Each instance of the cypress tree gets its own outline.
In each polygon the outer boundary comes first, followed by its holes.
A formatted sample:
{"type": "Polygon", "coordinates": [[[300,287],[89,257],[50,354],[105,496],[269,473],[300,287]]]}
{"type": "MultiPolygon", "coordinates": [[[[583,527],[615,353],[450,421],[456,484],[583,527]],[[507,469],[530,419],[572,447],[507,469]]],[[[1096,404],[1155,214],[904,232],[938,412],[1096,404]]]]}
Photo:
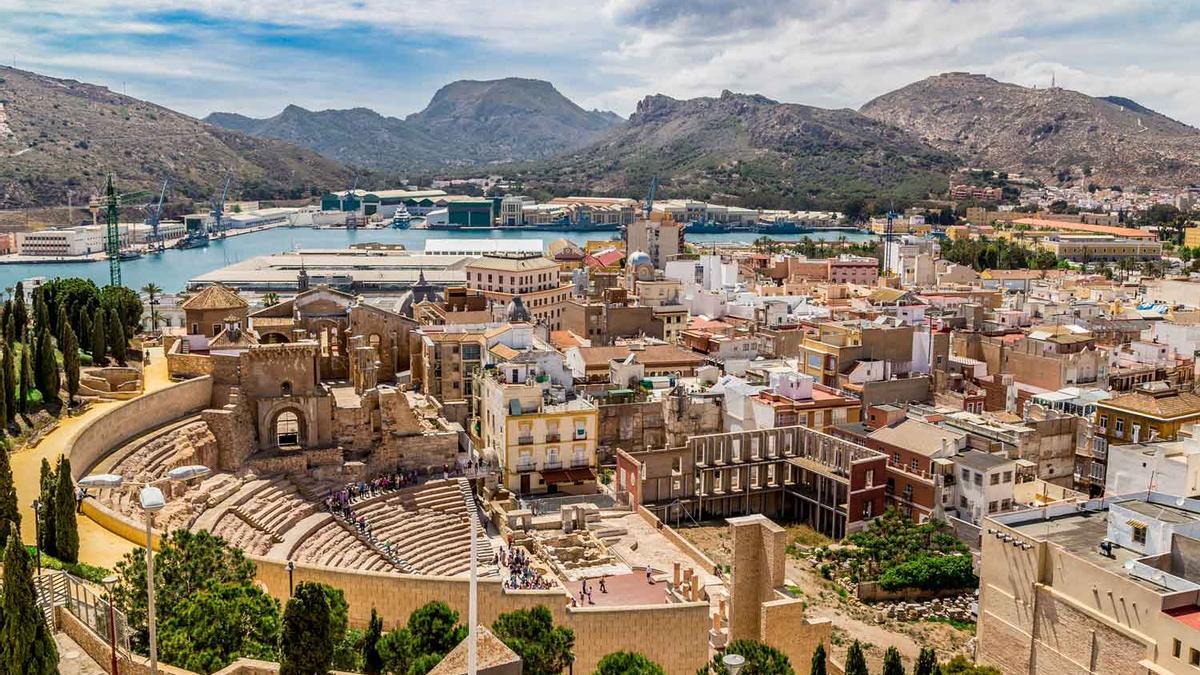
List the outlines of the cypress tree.
{"type": "Polygon", "coordinates": [[[882,675],[905,675],[905,670],[902,663],[899,651],[895,646],[889,646],[885,652],[883,662],[882,675]]]}
{"type": "Polygon", "coordinates": [[[22,352],[21,367],[20,365],[21,373],[18,404],[22,413],[28,413],[28,402],[33,376],[33,370],[31,360],[31,350],[29,345],[23,345],[22,352]]]}
{"type": "Polygon", "coordinates": [[[115,309],[109,310],[107,331],[109,346],[109,351],[113,358],[117,360],[119,364],[124,365],[126,357],[126,349],[127,343],[124,329],[119,314],[115,309]]]}
{"type": "Polygon", "coordinates": [[[38,340],[39,346],[37,353],[36,374],[36,382],[38,390],[42,393],[43,402],[49,402],[57,399],[60,386],[60,379],[53,341],[48,329],[40,331],[40,335],[38,340]]]}
{"type": "Polygon", "coordinates": [[[94,365],[103,365],[105,362],[105,358],[107,347],[106,322],[102,311],[97,316],[92,328],[92,355],[94,365]]]}
{"type": "Polygon", "coordinates": [[[41,288],[37,288],[34,293],[34,313],[35,327],[40,330],[51,330],[49,315],[49,309],[45,301],[44,295],[41,288]]]}
{"type": "Polygon", "coordinates": [[[5,331],[5,343],[10,344],[16,340],[15,317],[15,312],[13,311],[6,312],[4,329],[5,331]]]}
{"type": "Polygon", "coordinates": [[[303,582],[296,586],[294,595],[287,603],[283,616],[280,637],[280,675],[317,675],[326,673],[330,668],[335,648],[328,595],[320,584],[303,582]]]}
{"type": "Polygon", "coordinates": [[[17,282],[13,308],[15,333],[14,331],[13,339],[19,340],[23,341],[29,317],[24,297],[24,290],[22,282],[17,282]]]}
{"type": "Polygon", "coordinates": [[[4,388],[3,393],[4,399],[5,425],[11,425],[15,422],[17,414],[16,393],[17,382],[15,368],[14,343],[10,341],[4,346],[2,361],[0,365],[4,372],[4,388]]]}
{"type": "Polygon", "coordinates": [[[16,539],[20,539],[19,525],[20,519],[14,482],[9,457],[8,442],[0,442],[0,548],[6,545],[9,535],[14,533],[16,539]]]}
{"type": "Polygon", "coordinates": [[[68,403],[72,405],[79,390],[80,376],[80,358],[78,341],[74,331],[69,324],[64,327],[64,338],[62,342],[63,367],[68,395],[68,403]]]}
{"type": "Polygon", "coordinates": [[[29,675],[49,675],[58,673],[58,656],[55,642],[36,599],[33,577],[28,556],[18,537],[9,537],[4,556],[2,612],[0,610],[0,666],[5,673],[21,673],[29,675]]]}
{"type": "Polygon", "coordinates": [[[67,311],[65,306],[59,304],[57,311],[55,326],[55,336],[60,348],[65,339],[65,330],[71,326],[67,317],[67,311]]]}
{"type": "Polygon", "coordinates": [[[915,665],[914,666],[914,675],[936,675],[939,671],[939,667],[937,662],[936,653],[932,647],[922,647],[915,665]]]}
{"type": "Polygon", "coordinates": [[[810,675],[826,675],[827,671],[827,661],[825,649],[823,643],[819,643],[814,651],[811,664],[810,675]]]}
{"type": "Polygon", "coordinates": [[[846,675],[869,675],[864,653],[860,642],[856,639],[849,649],[847,653],[844,671],[846,675]]]}
{"type": "Polygon", "coordinates": [[[10,379],[7,375],[7,372],[2,365],[7,362],[5,358],[0,357],[0,433],[6,431],[8,426],[12,420],[12,412],[8,406],[11,398],[10,389],[10,379]]]}
{"type": "Polygon", "coordinates": [[[74,563],[78,562],[79,540],[76,516],[76,502],[70,464],[68,459],[64,454],[60,459],[57,474],[57,483],[54,506],[55,516],[55,545],[58,558],[65,562],[74,563]]]}
{"type": "Polygon", "coordinates": [[[91,319],[86,307],[80,307],[77,324],[78,326],[77,338],[79,343],[82,347],[90,348],[92,339],[91,334],[92,330],[91,328],[92,324],[91,319]]]}
{"type": "Polygon", "coordinates": [[[40,524],[38,532],[40,549],[50,555],[56,555],[56,507],[57,475],[47,459],[43,458],[41,466],[39,504],[40,502],[40,524]]]}
{"type": "Polygon", "coordinates": [[[368,675],[381,675],[384,666],[383,661],[378,649],[378,644],[382,636],[383,623],[373,606],[367,629],[364,635],[361,652],[363,663],[363,671],[368,675]]]}

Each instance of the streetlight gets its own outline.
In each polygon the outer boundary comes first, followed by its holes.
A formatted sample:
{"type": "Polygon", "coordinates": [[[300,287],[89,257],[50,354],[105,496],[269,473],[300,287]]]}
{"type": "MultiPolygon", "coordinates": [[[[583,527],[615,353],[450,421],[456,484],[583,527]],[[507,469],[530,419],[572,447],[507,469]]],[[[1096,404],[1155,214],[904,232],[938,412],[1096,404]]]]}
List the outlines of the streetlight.
{"type": "Polygon", "coordinates": [[[288,573],[289,587],[289,598],[294,595],[293,574],[294,573],[295,565],[293,561],[289,560],[286,565],[286,569],[288,573]]]}
{"type": "Polygon", "coordinates": [[[211,471],[208,467],[200,465],[189,465],[171,469],[161,478],[148,482],[126,481],[123,476],[115,474],[97,474],[81,478],[77,483],[82,488],[105,488],[116,489],[127,485],[142,487],[139,496],[140,505],[145,513],[147,600],[148,630],[151,675],[158,675],[157,658],[153,555],[152,538],[153,514],[165,508],[165,498],[161,490],[157,485],[166,482],[181,482],[210,475],[211,471]]]}
{"type": "Polygon", "coordinates": [[[109,633],[111,653],[111,675],[119,675],[118,670],[118,660],[116,646],[116,628],[114,602],[112,595],[113,588],[118,581],[117,577],[113,575],[108,575],[101,581],[106,591],[106,600],[108,607],[108,613],[109,633]]]}
{"type": "Polygon", "coordinates": [[[39,499],[34,499],[32,503],[32,507],[35,514],[35,547],[37,554],[37,567],[39,578],[39,586],[42,569],[42,562],[40,545],[41,541],[40,525],[41,521],[41,512],[42,504],[39,499]]]}
{"type": "Polygon", "coordinates": [[[722,659],[722,663],[730,675],[737,675],[745,665],[745,659],[743,656],[736,654],[725,654],[722,659]]]}

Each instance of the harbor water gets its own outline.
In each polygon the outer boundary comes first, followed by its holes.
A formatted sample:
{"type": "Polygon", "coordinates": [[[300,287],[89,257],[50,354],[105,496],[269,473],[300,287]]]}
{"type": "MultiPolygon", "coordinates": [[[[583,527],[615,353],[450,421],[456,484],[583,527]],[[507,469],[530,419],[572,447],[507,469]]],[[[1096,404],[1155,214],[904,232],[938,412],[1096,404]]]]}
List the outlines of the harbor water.
{"type": "MultiPolygon", "coordinates": [[[[122,283],[136,290],[149,283],[155,283],[169,293],[183,290],[189,280],[202,274],[252,257],[301,249],[327,249],[344,248],[357,243],[377,243],[402,244],[412,251],[423,251],[425,239],[541,239],[546,244],[561,238],[581,244],[587,241],[613,238],[619,234],[615,231],[558,231],[503,229],[463,231],[435,231],[420,229],[340,229],[277,228],[213,240],[208,247],[154,253],[122,263],[122,283]]],[[[109,265],[106,260],[87,262],[20,263],[0,265],[0,289],[12,289],[17,282],[30,277],[85,277],[102,286],[109,281],[109,265]]],[[[833,241],[842,236],[853,242],[871,240],[874,234],[832,231],[807,235],[775,235],[770,238],[780,241],[798,241],[806,237],[833,241]]],[[[752,242],[758,235],[750,233],[687,234],[687,241],[694,243],[721,243],[752,242]]]]}

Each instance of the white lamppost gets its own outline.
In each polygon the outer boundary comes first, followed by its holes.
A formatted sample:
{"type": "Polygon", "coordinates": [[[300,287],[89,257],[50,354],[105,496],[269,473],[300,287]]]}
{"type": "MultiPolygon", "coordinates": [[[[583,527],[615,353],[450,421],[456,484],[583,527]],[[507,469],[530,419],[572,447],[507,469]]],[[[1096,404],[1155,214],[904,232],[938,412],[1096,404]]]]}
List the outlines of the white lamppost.
{"type": "Polygon", "coordinates": [[[140,504],[145,514],[148,630],[151,675],[158,675],[156,632],[156,620],[152,536],[153,514],[165,508],[165,498],[161,490],[157,485],[166,482],[181,482],[209,476],[212,472],[208,467],[200,465],[189,465],[172,469],[162,478],[149,482],[140,482],[126,481],[123,476],[115,474],[97,474],[81,478],[78,482],[79,486],[85,488],[107,488],[114,489],[126,486],[142,486],[139,496],[140,504]]]}
{"type": "Polygon", "coordinates": [[[730,675],[737,675],[741,671],[745,664],[745,659],[743,656],[736,654],[725,654],[722,659],[722,663],[730,675]]]}

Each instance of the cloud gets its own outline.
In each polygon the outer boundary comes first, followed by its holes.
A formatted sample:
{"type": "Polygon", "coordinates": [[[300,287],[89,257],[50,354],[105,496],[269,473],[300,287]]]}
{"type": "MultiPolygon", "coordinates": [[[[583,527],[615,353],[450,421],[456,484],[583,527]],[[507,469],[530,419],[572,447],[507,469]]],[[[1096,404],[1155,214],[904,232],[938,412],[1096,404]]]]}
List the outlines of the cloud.
{"type": "Polygon", "coordinates": [[[309,108],[367,106],[399,116],[419,109],[439,86],[454,79],[518,75],[548,79],[581,105],[630,113],[641,97],[652,92],[684,97],[718,94],[723,89],[760,93],[775,99],[831,107],[858,107],[872,97],[939,72],[966,69],[1026,85],[1047,84],[1052,72],[1059,85],[1098,95],[1120,94],[1193,124],[1200,123],[1200,76],[1188,70],[1200,9],[1186,2],[1173,6],[1147,0],[1097,0],[1087,3],[1036,3],[1013,0],[553,0],[490,2],[459,0],[191,0],[0,0],[0,54],[10,45],[21,63],[58,75],[95,77],[108,84],[129,80],[130,92],[199,115],[221,108],[264,116],[294,102],[309,108]],[[44,31],[47,15],[57,30],[44,31]]]}

